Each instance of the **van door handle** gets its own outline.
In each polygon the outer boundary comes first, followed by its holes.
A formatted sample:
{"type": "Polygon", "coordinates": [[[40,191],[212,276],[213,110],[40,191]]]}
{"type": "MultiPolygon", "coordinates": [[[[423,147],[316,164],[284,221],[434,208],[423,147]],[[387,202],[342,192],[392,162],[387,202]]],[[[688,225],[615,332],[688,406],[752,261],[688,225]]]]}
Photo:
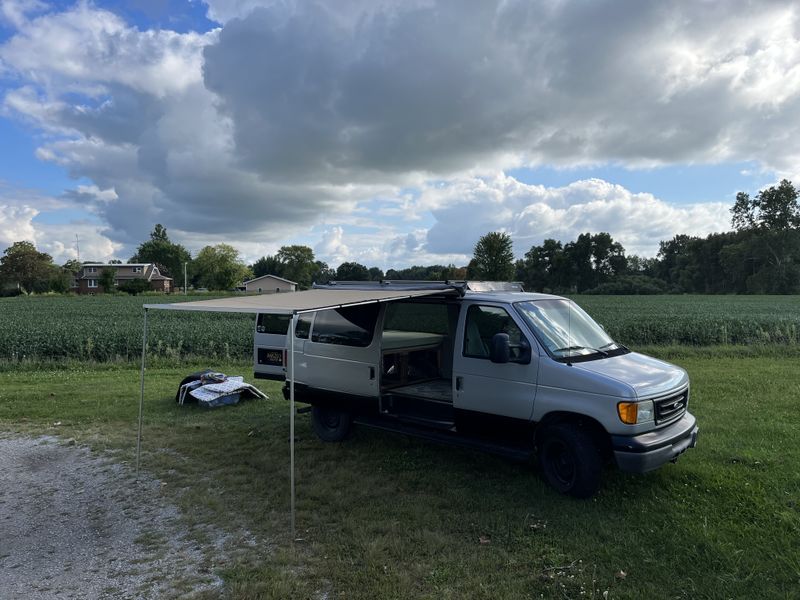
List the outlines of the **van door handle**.
{"type": "Polygon", "coordinates": [[[461,376],[457,376],[456,379],[456,389],[457,391],[461,391],[463,387],[463,379],[461,376]]]}
{"type": "Polygon", "coordinates": [[[369,378],[370,380],[374,380],[375,378],[375,367],[369,367],[369,378]]]}

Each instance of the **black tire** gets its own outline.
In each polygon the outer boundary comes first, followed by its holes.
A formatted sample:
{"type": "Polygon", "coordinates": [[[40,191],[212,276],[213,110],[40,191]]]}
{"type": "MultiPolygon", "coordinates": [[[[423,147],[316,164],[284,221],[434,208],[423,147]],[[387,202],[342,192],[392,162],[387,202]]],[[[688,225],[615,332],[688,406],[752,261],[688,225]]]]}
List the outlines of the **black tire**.
{"type": "Polygon", "coordinates": [[[580,426],[562,423],[549,426],[541,435],[537,445],[539,466],[543,477],[548,484],[561,493],[580,498],[589,498],[599,489],[602,466],[601,456],[589,433],[581,429],[580,426]]]}
{"type": "Polygon", "coordinates": [[[331,408],[326,408],[318,406],[313,406],[312,411],[312,418],[313,428],[316,434],[322,441],[329,442],[338,442],[344,440],[348,435],[350,431],[352,422],[352,418],[349,412],[331,408]]]}

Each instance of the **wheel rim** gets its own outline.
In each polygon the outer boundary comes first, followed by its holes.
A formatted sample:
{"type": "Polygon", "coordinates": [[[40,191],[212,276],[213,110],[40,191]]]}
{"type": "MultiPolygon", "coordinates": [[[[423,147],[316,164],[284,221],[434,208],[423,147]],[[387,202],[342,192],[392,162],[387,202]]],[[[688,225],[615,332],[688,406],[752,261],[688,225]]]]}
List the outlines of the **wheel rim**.
{"type": "Polygon", "coordinates": [[[546,453],[546,459],[549,470],[552,476],[559,485],[564,488],[569,488],[574,482],[576,476],[577,468],[574,457],[567,445],[560,441],[552,440],[547,444],[546,453]]]}
{"type": "Polygon", "coordinates": [[[329,429],[335,429],[339,426],[340,422],[340,416],[337,412],[331,411],[324,411],[322,419],[324,426],[329,429]]]}

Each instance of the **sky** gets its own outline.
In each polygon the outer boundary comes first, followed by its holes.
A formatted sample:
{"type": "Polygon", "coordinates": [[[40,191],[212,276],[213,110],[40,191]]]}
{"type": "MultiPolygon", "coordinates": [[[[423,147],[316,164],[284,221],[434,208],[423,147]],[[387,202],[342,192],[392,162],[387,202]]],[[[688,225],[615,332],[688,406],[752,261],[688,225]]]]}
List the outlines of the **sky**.
{"type": "Polygon", "coordinates": [[[800,8],[791,1],[668,2],[553,0],[142,0],[84,1],[0,0],[0,250],[17,240],[30,240],[60,263],[78,256],[84,260],[128,259],[158,222],[193,253],[208,244],[230,243],[248,263],[287,244],[305,244],[332,267],[349,260],[386,269],[421,264],[466,264],[479,237],[492,230],[511,234],[517,257],[548,237],[567,242],[584,232],[608,232],[632,254],[656,256],[659,242],[680,233],[702,236],[730,229],[730,209],[738,191],[752,193],[800,173],[800,8]]]}

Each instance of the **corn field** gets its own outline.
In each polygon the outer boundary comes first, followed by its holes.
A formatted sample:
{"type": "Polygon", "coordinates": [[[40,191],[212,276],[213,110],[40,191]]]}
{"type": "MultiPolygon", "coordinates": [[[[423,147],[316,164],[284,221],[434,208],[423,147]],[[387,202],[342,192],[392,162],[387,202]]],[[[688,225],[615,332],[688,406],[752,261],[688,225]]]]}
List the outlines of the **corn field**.
{"type": "MultiPolygon", "coordinates": [[[[575,300],[601,324],[615,340],[630,346],[655,345],[781,344],[796,345],[800,342],[800,296],[575,296],[575,300]]],[[[137,359],[141,352],[143,304],[182,301],[182,296],[37,296],[0,299],[0,361],[67,359],[103,361],[137,359]]],[[[240,314],[151,311],[149,316],[148,353],[152,356],[179,357],[248,358],[252,352],[254,316],[240,314]]]]}
{"type": "Polygon", "coordinates": [[[800,296],[673,295],[639,296],[587,296],[573,297],[614,339],[629,346],[652,345],[689,345],[693,346],[778,344],[793,345],[800,343],[800,296]]]}
{"type": "MultiPolygon", "coordinates": [[[[38,296],[0,299],[0,360],[72,359],[102,361],[138,359],[141,354],[142,344],[143,304],[182,301],[182,296],[38,296]]],[[[150,310],[148,317],[148,351],[150,355],[173,357],[196,356],[223,358],[242,358],[252,354],[254,316],[245,314],[209,313],[150,310]]],[[[214,296],[201,296],[189,300],[208,299],[214,296]]]]}

